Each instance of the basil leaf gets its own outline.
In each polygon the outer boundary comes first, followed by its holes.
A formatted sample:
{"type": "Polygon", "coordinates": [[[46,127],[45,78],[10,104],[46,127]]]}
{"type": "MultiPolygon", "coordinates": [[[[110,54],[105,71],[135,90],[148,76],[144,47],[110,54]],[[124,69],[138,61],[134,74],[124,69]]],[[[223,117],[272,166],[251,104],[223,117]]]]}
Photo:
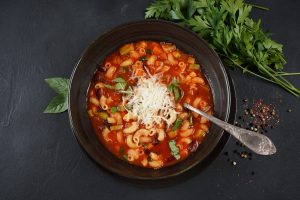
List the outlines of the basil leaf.
{"type": "Polygon", "coordinates": [[[174,131],[175,131],[180,128],[180,127],[182,124],[183,120],[179,118],[177,118],[172,129],[174,131]]]}
{"type": "Polygon", "coordinates": [[[49,104],[44,111],[44,113],[60,113],[66,111],[68,108],[68,95],[66,94],[59,94],[51,100],[49,104]]]}
{"type": "Polygon", "coordinates": [[[44,113],[60,113],[66,111],[68,108],[68,90],[69,80],[65,78],[58,77],[55,77],[51,78],[45,79],[45,82],[58,94],[57,96],[53,98],[44,111],[44,113]]]}
{"type": "Polygon", "coordinates": [[[179,88],[178,87],[174,87],[173,91],[175,99],[175,100],[179,100],[181,97],[181,93],[179,88]]]}
{"type": "Polygon", "coordinates": [[[173,93],[173,88],[175,87],[171,84],[167,86],[167,89],[171,92],[173,93]]]}
{"type": "Polygon", "coordinates": [[[111,113],[116,113],[118,110],[118,108],[114,106],[115,107],[111,107],[110,111],[111,109],[111,113]]]}
{"type": "Polygon", "coordinates": [[[179,149],[176,145],[176,141],[174,140],[169,141],[169,147],[171,151],[171,155],[174,156],[178,161],[180,158],[179,149]]]}
{"type": "Polygon", "coordinates": [[[179,100],[181,97],[181,91],[179,87],[179,83],[176,78],[173,78],[172,82],[167,87],[169,91],[173,93],[175,100],[179,100]]]}
{"type": "Polygon", "coordinates": [[[124,90],[126,86],[126,83],[117,83],[115,86],[115,90],[124,90]]]}
{"type": "Polygon", "coordinates": [[[119,77],[116,78],[112,80],[112,81],[116,83],[126,83],[126,82],[123,78],[119,77]]]}
{"type": "Polygon", "coordinates": [[[104,88],[105,87],[109,89],[114,89],[114,86],[108,84],[104,84],[104,88]]]}
{"type": "Polygon", "coordinates": [[[68,92],[68,90],[69,80],[65,78],[57,77],[52,77],[54,78],[49,78],[45,79],[45,81],[56,93],[61,94],[67,94],[68,92]]]}

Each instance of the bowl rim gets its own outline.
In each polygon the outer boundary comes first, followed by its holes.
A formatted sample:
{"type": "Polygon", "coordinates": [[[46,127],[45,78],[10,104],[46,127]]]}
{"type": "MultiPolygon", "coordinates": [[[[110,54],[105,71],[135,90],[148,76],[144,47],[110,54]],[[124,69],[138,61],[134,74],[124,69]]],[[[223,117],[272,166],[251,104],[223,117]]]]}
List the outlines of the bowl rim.
{"type": "Polygon", "coordinates": [[[84,150],[85,153],[96,163],[105,169],[113,173],[125,178],[141,180],[159,180],[163,179],[172,178],[186,172],[200,163],[206,159],[212,152],[216,147],[223,135],[225,131],[221,130],[220,134],[212,144],[213,148],[210,149],[207,154],[203,159],[199,159],[184,169],[169,175],[162,176],[156,177],[144,177],[132,175],[121,173],[118,171],[108,167],[97,160],[91,156],[91,152],[82,144],[84,143],[78,133],[73,123],[71,104],[71,91],[73,79],[78,68],[86,53],[89,51],[90,47],[102,38],[104,38],[108,35],[119,30],[119,31],[123,28],[129,26],[147,23],[151,23],[166,24],[182,29],[184,31],[188,32],[193,35],[205,45],[207,49],[211,51],[217,62],[224,76],[225,84],[228,96],[224,98],[227,98],[226,113],[224,120],[226,123],[229,119],[231,106],[231,93],[229,79],[227,72],[220,58],[213,48],[211,48],[208,42],[189,29],[180,26],[173,22],[165,20],[148,19],[146,20],[140,20],[123,23],[111,28],[108,30],[101,33],[98,37],[88,44],[80,55],[79,59],[76,63],[72,71],[71,75],[69,79],[68,94],[68,112],[69,120],[71,128],[73,135],[77,141],[84,150]]]}

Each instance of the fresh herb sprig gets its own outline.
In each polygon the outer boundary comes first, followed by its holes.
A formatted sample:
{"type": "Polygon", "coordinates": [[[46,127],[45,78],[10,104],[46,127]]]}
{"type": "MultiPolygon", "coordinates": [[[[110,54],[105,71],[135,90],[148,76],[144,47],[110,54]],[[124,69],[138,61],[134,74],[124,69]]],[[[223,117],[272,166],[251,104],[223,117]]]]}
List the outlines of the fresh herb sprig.
{"type": "Polygon", "coordinates": [[[269,10],[263,7],[255,5],[247,4],[242,0],[157,0],[146,9],[145,18],[157,18],[173,21],[192,30],[210,43],[211,47],[217,51],[227,65],[232,67],[239,68],[245,73],[249,73],[255,76],[280,86],[295,96],[299,96],[300,90],[295,87],[288,81],[283,76],[298,75],[300,73],[291,73],[283,72],[283,67],[286,62],[282,50],[282,45],[274,41],[269,37],[269,33],[264,33],[260,26],[261,20],[255,21],[249,17],[252,7],[269,10]]]}
{"type": "Polygon", "coordinates": [[[57,77],[53,77],[55,78],[49,78],[45,79],[45,81],[57,94],[50,102],[44,111],[44,113],[60,113],[66,111],[68,108],[68,88],[69,80],[65,78],[57,77]]]}

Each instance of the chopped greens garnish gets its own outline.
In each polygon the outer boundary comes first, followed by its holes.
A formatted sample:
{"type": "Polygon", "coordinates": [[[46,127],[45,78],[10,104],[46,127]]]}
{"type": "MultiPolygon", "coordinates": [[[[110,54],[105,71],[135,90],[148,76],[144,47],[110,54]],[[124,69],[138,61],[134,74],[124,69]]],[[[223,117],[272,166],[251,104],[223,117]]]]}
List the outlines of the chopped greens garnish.
{"type": "Polygon", "coordinates": [[[171,155],[175,157],[177,161],[178,160],[180,159],[179,149],[176,145],[176,141],[175,140],[171,140],[170,142],[169,140],[169,147],[171,151],[171,155]]]}
{"type": "Polygon", "coordinates": [[[175,100],[179,100],[181,97],[182,96],[181,91],[179,87],[179,83],[176,78],[173,78],[172,83],[171,81],[171,85],[170,83],[167,88],[168,88],[169,91],[173,93],[175,100]]]}
{"type": "Polygon", "coordinates": [[[119,150],[120,156],[124,158],[126,160],[128,160],[128,157],[123,146],[121,146],[119,150]]]}
{"type": "Polygon", "coordinates": [[[175,131],[179,129],[182,124],[183,120],[179,118],[177,118],[172,129],[172,131],[175,131]]]}
{"type": "Polygon", "coordinates": [[[123,78],[119,77],[116,78],[112,80],[112,81],[116,83],[126,83],[126,82],[123,78]]]}
{"type": "Polygon", "coordinates": [[[139,60],[143,62],[147,61],[147,57],[143,56],[145,57],[141,57],[139,60]]]}
{"type": "Polygon", "coordinates": [[[115,90],[124,90],[126,86],[126,83],[122,82],[118,82],[115,86],[115,90]]]}
{"type": "Polygon", "coordinates": [[[127,90],[119,91],[120,93],[125,94],[132,94],[133,93],[133,89],[130,85],[127,90]]]}
{"type": "Polygon", "coordinates": [[[146,49],[146,53],[149,54],[153,53],[152,52],[151,49],[146,49]]]}
{"type": "Polygon", "coordinates": [[[114,89],[114,86],[108,84],[104,84],[104,88],[105,87],[109,89],[114,89]]]}
{"type": "Polygon", "coordinates": [[[114,106],[112,107],[111,107],[110,111],[111,109],[111,113],[116,113],[118,110],[118,108],[114,106]]]}
{"type": "Polygon", "coordinates": [[[179,100],[181,96],[181,92],[179,88],[178,87],[174,87],[173,90],[174,95],[175,99],[175,100],[179,100]]]}

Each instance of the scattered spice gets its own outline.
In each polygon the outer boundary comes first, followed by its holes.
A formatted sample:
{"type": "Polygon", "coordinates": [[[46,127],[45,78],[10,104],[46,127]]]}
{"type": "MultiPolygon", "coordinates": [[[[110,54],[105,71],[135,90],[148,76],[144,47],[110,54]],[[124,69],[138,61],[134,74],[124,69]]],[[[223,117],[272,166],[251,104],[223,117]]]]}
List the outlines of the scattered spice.
{"type": "Polygon", "coordinates": [[[248,130],[254,131],[256,132],[263,133],[261,134],[268,132],[267,128],[271,128],[272,129],[277,126],[279,122],[279,118],[278,111],[274,104],[265,104],[262,99],[254,100],[249,106],[247,99],[243,99],[243,116],[239,116],[236,125],[240,127],[244,127],[248,130]]]}
{"type": "MultiPolygon", "coordinates": [[[[268,104],[264,103],[262,99],[250,101],[244,97],[242,100],[242,110],[240,115],[236,115],[238,116],[234,124],[239,127],[243,128],[263,134],[268,133],[269,130],[274,128],[278,125],[279,121],[279,117],[277,107],[273,104],[268,104]]],[[[237,159],[249,160],[250,162],[253,158],[252,153],[249,149],[247,149],[244,144],[243,144],[236,140],[236,147],[231,151],[227,151],[223,153],[227,158],[227,162],[234,166],[237,166],[237,159]]],[[[254,175],[256,173],[253,171],[251,171],[251,175],[254,175]]],[[[286,112],[291,112],[290,107],[286,112]]]]}

